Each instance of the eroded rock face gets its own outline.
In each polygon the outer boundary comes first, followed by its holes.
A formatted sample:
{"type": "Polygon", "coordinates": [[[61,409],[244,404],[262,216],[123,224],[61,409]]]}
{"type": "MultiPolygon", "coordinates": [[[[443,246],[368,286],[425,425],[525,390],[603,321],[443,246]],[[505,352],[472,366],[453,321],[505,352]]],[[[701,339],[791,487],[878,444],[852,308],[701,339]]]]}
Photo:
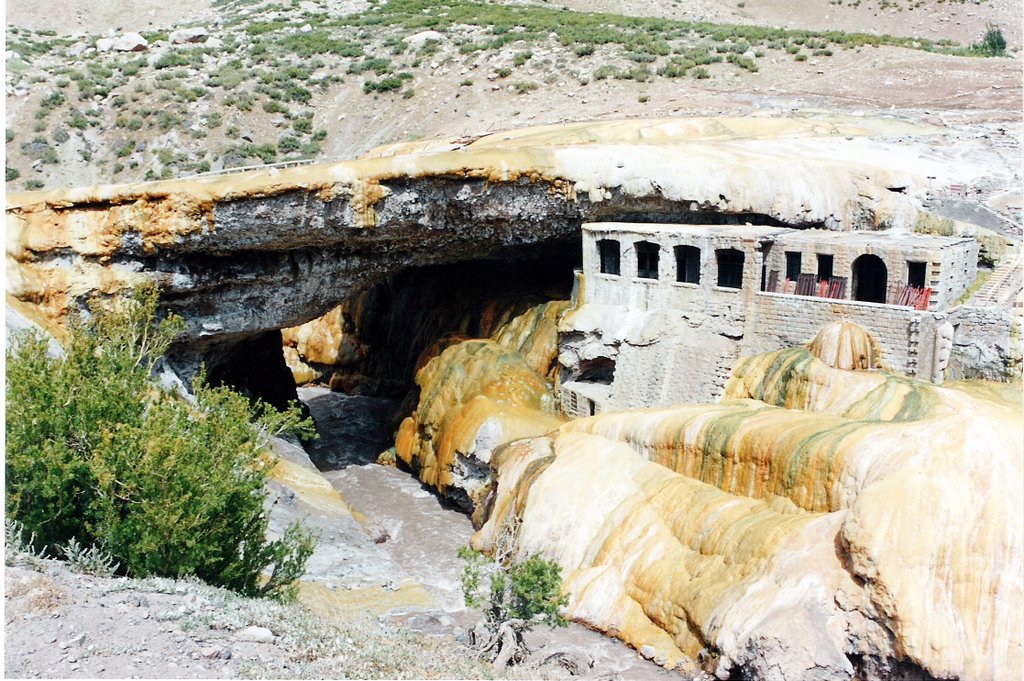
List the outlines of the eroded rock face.
{"type": "Polygon", "coordinates": [[[569,422],[554,435],[512,443],[491,456],[496,478],[489,519],[475,538],[477,546],[543,554],[560,562],[567,577],[570,616],[639,647],[648,646],[667,667],[690,655],[724,676],[730,669],[756,679],[928,678],[1011,679],[1021,675],[1024,601],[1024,507],[1016,490],[1023,475],[1020,396],[1013,387],[967,383],[945,388],[884,372],[844,371],[828,367],[803,348],[752,357],[739,365],[722,404],[617,412],[569,422]]]}
{"type": "Polygon", "coordinates": [[[797,118],[791,119],[689,119],[579,124],[493,134],[468,144],[420,143],[383,149],[362,159],[340,163],[136,185],[88,187],[58,192],[7,195],[8,291],[56,321],[93,295],[109,295],[148,279],[160,286],[166,305],[186,318],[191,343],[215,344],[300,324],[323,314],[342,301],[411,267],[491,258],[512,262],[527,245],[555,243],[575,236],[583,220],[638,219],[822,226],[832,229],[910,228],[922,217],[918,198],[927,186],[926,176],[944,178],[944,167],[878,138],[890,135],[934,134],[942,131],[892,120],[797,118]]]}
{"type": "Polygon", "coordinates": [[[564,300],[537,306],[500,327],[491,339],[471,339],[454,344],[429,361],[418,373],[416,379],[421,391],[417,408],[400,426],[395,446],[398,459],[417,472],[421,480],[467,510],[481,516],[490,478],[491,453],[499,446],[515,439],[539,435],[556,429],[563,421],[557,416],[550,378],[555,366],[558,318],[568,305],[564,300]]]}

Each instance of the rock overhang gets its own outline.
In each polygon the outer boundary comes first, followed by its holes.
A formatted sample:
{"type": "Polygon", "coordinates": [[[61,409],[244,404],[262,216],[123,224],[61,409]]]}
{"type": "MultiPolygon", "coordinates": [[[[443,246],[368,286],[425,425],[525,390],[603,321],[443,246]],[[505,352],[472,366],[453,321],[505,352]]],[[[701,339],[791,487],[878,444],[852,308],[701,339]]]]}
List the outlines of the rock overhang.
{"type": "Polygon", "coordinates": [[[129,185],[105,185],[7,195],[7,291],[57,320],[93,295],[108,295],[148,279],[157,282],[169,300],[204,299],[207,304],[191,306],[190,332],[197,337],[216,327],[224,336],[292,325],[321,314],[349,294],[412,266],[491,257],[510,258],[521,246],[570,238],[585,220],[636,217],[647,220],[731,216],[741,223],[749,216],[788,225],[839,230],[913,227],[922,215],[919,199],[931,178],[944,177],[943,163],[899,143],[908,138],[943,134],[944,129],[896,119],[812,116],[784,118],[695,118],[581,123],[516,130],[458,142],[422,142],[379,148],[355,160],[129,185]],[[237,304],[256,309],[257,314],[226,315],[230,325],[219,324],[216,296],[232,288],[237,304]],[[294,298],[293,315],[268,310],[282,298],[294,298]],[[270,286],[268,296],[250,295],[259,286],[270,286]]]}

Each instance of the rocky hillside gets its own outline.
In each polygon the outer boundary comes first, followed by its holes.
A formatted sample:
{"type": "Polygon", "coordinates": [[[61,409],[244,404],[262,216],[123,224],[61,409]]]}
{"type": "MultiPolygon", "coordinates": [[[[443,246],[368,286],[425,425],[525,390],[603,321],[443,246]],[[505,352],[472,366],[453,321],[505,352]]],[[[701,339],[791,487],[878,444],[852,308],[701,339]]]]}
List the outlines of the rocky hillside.
{"type": "MultiPolygon", "coordinates": [[[[677,13],[621,2],[589,3],[594,9],[654,13],[656,18],[578,12],[578,3],[509,3],[337,0],[278,3],[255,0],[219,0],[211,5],[187,1],[175,12],[142,2],[129,3],[104,32],[95,19],[109,14],[67,9],[55,28],[41,28],[17,2],[10,7],[7,34],[7,189],[28,189],[177,177],[254,164],[350,157],[376,145],[436,136],[465,137],[496,129],[580,119],[801,108],[825,104],[846,108],[929,107],[1012,111],[1020,107],[1019,60],[1011,58],[981,59],[964,34],[981,36],[986,23],[1006,18],[1002,0],[978,4],[960,31],[941,32],[942,17],[960,17],[962,3],[943,3],[914,9],[889,2],[884,12],[931,19],[899,26],[898,37],[805,30],[799,27],[828,28],[798,12],[788,22],[741,2],[728,11],[708,0],[706,15],[693,16],[694,7],[677,13]],[[697,22],[708,17],[737,25],[697,22]]],[[[852,17],[865,14],[839,2],[852,17]]],[[[1008,27],[1011,56],[1017,43],[1008,27]]]]}
{"type": "Polygon", "coordinates": [[[282,605],[272,601],[246,598],[196,582],[164,579],[134,580],[83,574],[56,560],[32,560],[23,554],[5,571],[6,634],[5,677],[119,678],[483,678],[494,674],[451,643],[419,635],[374,618],[329,623],[299,604],[282,605]]]}

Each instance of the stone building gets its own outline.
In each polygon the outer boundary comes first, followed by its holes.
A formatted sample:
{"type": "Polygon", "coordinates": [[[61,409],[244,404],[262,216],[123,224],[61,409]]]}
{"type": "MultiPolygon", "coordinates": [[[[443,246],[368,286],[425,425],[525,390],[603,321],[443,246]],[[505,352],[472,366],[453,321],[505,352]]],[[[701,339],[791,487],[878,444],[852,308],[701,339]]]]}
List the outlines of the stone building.
{"type": "MultiPolygon", "coordinates": [[[[852,321],[871,331],[881,350],[880,364],[909,375],[942,382],[950,357],[962,308],[954,306],[977,276],[978,245],[975,240],[895,232],[836,232],[764,226],[591,223],[583,226],[583,269],[578,275],[575,307],[560,326],[561,401],[566,414],[582,415],[608,409],[714,400],[720,397],[731,369],[740,356],[806,344],[827,323],[838,320],[852,321]]],[[[999,318],[997,333],[1010,334],[1004,319],[999,318]]]]}

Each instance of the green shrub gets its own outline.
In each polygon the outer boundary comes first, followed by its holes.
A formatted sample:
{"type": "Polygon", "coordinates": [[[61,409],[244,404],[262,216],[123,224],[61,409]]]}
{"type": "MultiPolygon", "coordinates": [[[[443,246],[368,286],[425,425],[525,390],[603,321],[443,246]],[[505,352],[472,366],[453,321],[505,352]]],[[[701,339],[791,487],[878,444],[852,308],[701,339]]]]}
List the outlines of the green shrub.
{"type": "Polygon", "coordinates": [[[403,85],[403,79],[399,77],[387,77],[377,81],[371,80],[366,82],[363,87],[364,93],[379,92],[387,92],[399,90],[403,85]]]}
{"type": "Polygon", "coordinates": [[[378,76],[390,72],[392,69],[390,60],[386,58],[374,57],[367,57],[359,62],[352,62],[349,66],[348,73],[355,74],[361,74],[372,69],[378,76]]]}
{"type": "Polygon", "coordinates": [[[6,183],[20,178],[20,171],[17,169],[6,165],[6,183]]]}
{"type": "Polygon", "coordinates": [[[745,70],[755,73],[759,71],[759,68],[755,62],[750,58],[742,56],[739,54],[732,53],[727,56],[728,62],[736,65],[745,70]]]}
{"type": "Polygon", "coordinates": [[[286,135],[281,137],[278,142],[278,149],[280,153],[287,153],[298,150],[300,147],[300,141],[295,137],[286,135]]]}
{"type": "Polygon", "coordinates": [[[531,59],[533,55],[533,51],[524,51],[515,53],[513,57],[513,62],[514,66],[519,67],[525,65],[525,63],[531,59]]]}
{"type": "Polygon", "coordinates": [[[980,43],[972,46],[972,50],[979,54],[990,56],[1001,56],[1005,55],[1007,45],[1001,29],[996,25],[990,23],[980,43]]]}
{"type": "Polygon", "coordinates": [[[245,143],[237,148],[235,152],[244,157],[256,157],[260,158],[262,162],[268,164],[276,161],[277,153],[277,147],[273,144],[263,144],[245,143]]]}
{"type": "Polygon", "coordinates": [[[483,607],[488,622],[498,624],[512,620],[521,620],[527,628],[540,621],[552,627],[566,626],[567,622],[558,611],[568,603],[568,594],[561,594],[561,568],[556,562],[547,560],[535,555],[523,561],[504,565],[497,564],[479,552],[464,546],[457,554],[465,562],[461,578],[465,603],[471,607],[483,607]],[[489,582],[486,587],[488,594],[486,598],[482,595],[485,578],[489,582]]]}
{"type": "Polygon", "coordinates": [[[90,321],[70,320],[64,357],[48,356],[46,339],[36,334],[21,335],[7,352],[6,513],[36,536],[39,548],[52,557],[72,540],[103,550],[131,576],[194,576],[248,595],[290,596],[290,585],[301,574],[312,547],[312,537],[297,525],[290,526],[279,541],[267,542],[264,483],[271,461],[263,454],[270,436],[286,432],[310,435],[312,423],[301,420],[296,408],[281,413],[223,388],[208,388],[199,377],[194,383],[194,405],[156,387],[150,380],[151,369],[185,325],[175,316],[156,322],[156,292],[145,288],[112,311],[97,310],[90,321]],[[272,567],[270,580],[261,586],[261,573],[272,567]]]}
{"type": "Polygon", "coordinates": [[[333,38],[326,30],[317,30],[307,33],[295,33],[284,38],[278,42],[285,49],[304,57],[330,53],[345,57],[357,57],[363,54],[362,47],[357,43],[352,43],[345,40],[333,38]]]}
{"type": "Polygon", "coordinates": [[[167,52],[160,56],[154,64],[155,69],[162,69],[180,66],[185,66],[191,63],[190,57],[177,50],[173,50],[167,52]]]}

